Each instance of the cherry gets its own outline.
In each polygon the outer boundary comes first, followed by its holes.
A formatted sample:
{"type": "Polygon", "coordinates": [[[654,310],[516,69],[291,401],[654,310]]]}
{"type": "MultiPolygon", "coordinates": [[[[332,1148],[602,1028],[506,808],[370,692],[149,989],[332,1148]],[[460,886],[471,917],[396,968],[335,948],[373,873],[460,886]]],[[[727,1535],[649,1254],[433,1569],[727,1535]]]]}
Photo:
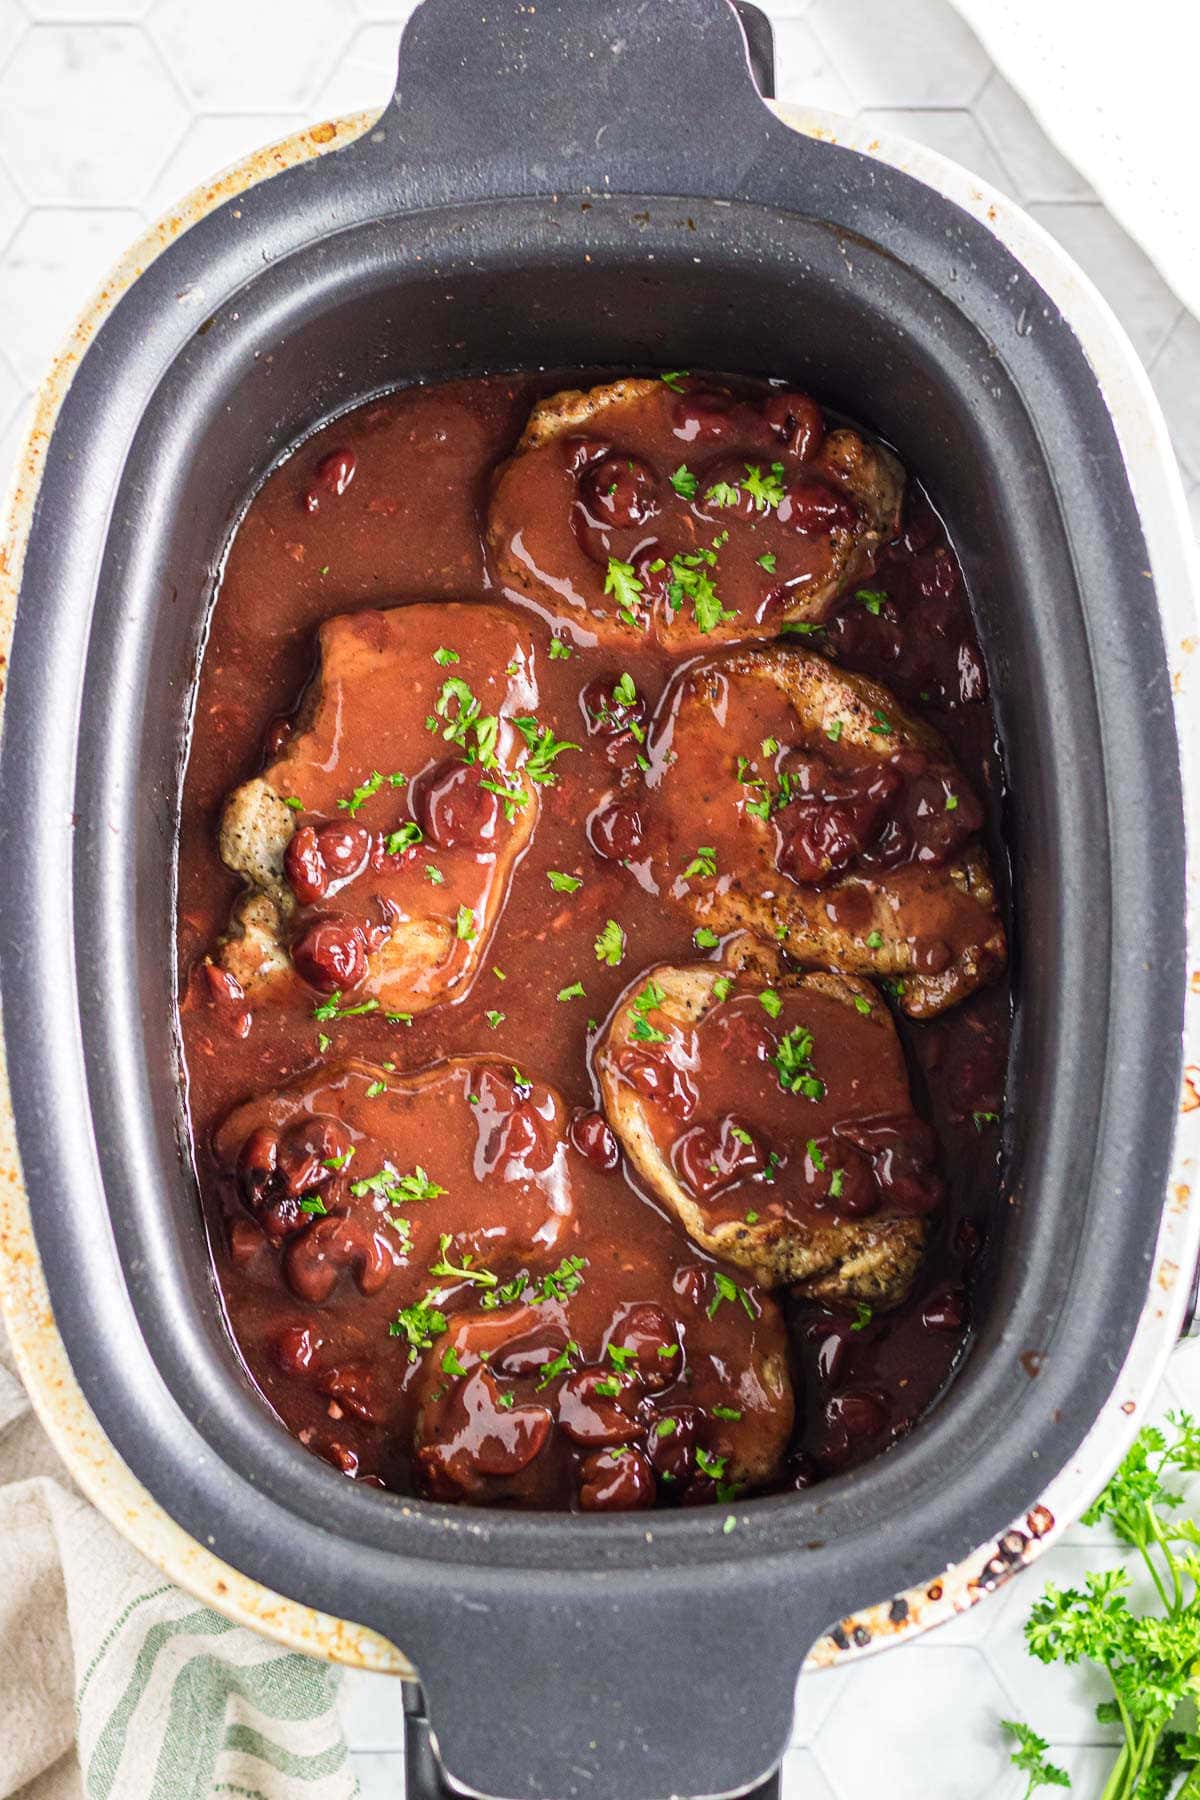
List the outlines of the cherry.
{"type": "Polygon", "coordinates": [[[802,460],[808,460],[815,454],[825,435],[824,419],[819,406],[811,397],[803,393],[786,390],[774,393],[762,404],[763,415],[782,440],[784,450],[802,460]]]}
{"type": "Polygon", "coordinates": [[[347,915],[335,913],[322,916],[303,929],[292,946],[292,960],[299,976],[318,992],[327,994],[351,990],[361,983],[367,972],[366,942],[362,927],[347,915]]]}
{"type": "Polygon", "coordinates": [[[363,827],[350,823],[331,822],[321,827],[317,835],[317,844],[321,858],[331,877],[340,884],[353,879],[366,866],[371,848],[371,836],[363,827]]]}
{"type": "Polygon", "coordinates": [[[649,1462],[639,1450],[625,1449],[618,1454],[610,1450],[601,1450],[585,1458],[580,1468],[579,1502],[582,1510],[630,1510],[646,1508],[653,1504],[656,1489],[653,1471],[649,1462]]]}
{"type": "Polygon", "coordinates": [[[325,1339],[310,1326],[305,1324],[292,1324],[281,1327],[268,1342],[274,1360],[285,1373],[300,1374],[310,1370],[317,1355],[324,1345],[325,1339]]]}
{"type": "Polygon", "coordinates": [[[570,1140],[575,1149],[597,1167],[609,1172],[619,1166],[621,1154],[616,1138],[603,1114],[597,1111],[577,1111],[571,1121],[569,1132],[570,1140]]]}
{"type": "Polygon", "coordinates": [[[411,807],[428,843],[441,850],[461,847],[478,851],[495,847],[502,808],[500,796],[482,785],[483,775],[478,766],[448,760],[419,775],[411,786],[411,807]]]}
{"type": "Polygon", "coordinates": [[[777,517],[782,524],[789,525],[802,536],[826,535],[837,529],[853,529],[858,522],[858,511],[847,498],[838,494],[824,482],[814,478],[801,478],[789,488],[777,510],[777,517]]]}
{"type": "Polygon", "coordinates": [[[320,846],[318,831],[312,824],[304,824],[297,828],[288,843],[284,853],[284,874],[301,906],[310,906],[325,896],[329,883],[328,872],[320,846]]]}
{"type": "Polygon", "coordinates": [[[659,510],[658,483],[650,468],[639,459],[617,452],[590,464],[579,479],[580,498],[591,522],[603,527],[628,528],[643,525],[659,510]]]}
{"type": "Polygon", "coordinates": [[[636,806],[631,802],[610,801],[596,808],[587,820],[587,833],[589,841],[598,855],[607,860],[626,861],[635,856],[642,847],[644,833],[641,818],[636,806]]]}
{"type": "Polygon", "coordinates": [[[361,1293],[371,1295],[382,1287],[395,1266],[390,1246],[383,1236],[356,1219],[337,1214],[314,1218],[309,1230],[292,1242],[287,1253],[285,1272],[290,1286],[300,1299],[320,1305],[330,1297],[343,1269],[350,1270],[361,1293]]]}
{"type": "Polygon", "coordinates": [[[312,513],[319,512],[322,494],[333,497],[340,497],[346,492],[354,477],[357,467],[355,454],[347,448],[341,448],[330,452],[320,459],[315,468],[313,486],[304,494],[303,503],[306,511],[312,513]]]}
{"type": "Polygon", "coordinates": [[[592,1448],[628,1443],[640,1436],[641,1426],[625,1409],[638,1401],[639,1392],[625,1384],[613,1367],[597,1366],[576,1371],[562,1383],[558,1396],[558,1423],[569,1438],[581,1447],[592,1448]]]}

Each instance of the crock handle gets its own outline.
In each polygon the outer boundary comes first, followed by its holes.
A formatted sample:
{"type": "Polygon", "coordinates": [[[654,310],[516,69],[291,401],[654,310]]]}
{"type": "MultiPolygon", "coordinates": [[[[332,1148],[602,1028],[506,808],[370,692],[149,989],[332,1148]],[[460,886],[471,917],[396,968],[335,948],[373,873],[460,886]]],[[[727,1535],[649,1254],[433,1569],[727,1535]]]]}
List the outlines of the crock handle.
{"type": "MultiPolygon", "coordinates": [[[[469,1592],[447,1569],[433,1577],[425,1593],[402,1605],[384,1589],[369,1623],[403,1648],[418,1672],[428,1721],[414,1725],[409,1741],[415,1779],[499,1800],[668,1800],[668,1796],[771,1794],[770,1782],[790,1739],[799,1666],[811,1644],[839,1610],[790,1556],[740,1558],[729,1554],[655,1567],[653,1580],[635,1568],[538,1568],[532,1555],[525,1569],[472,1570],[469,1592]]],[[[733,1528],[753,1539],[754,1524],[743,1516],[733,1528]]],[[[722,1514],[714,1507],[714,1534],[722,1533],[722,1514]]],[[[653,1542],[654,1515],[647,1514],[646,1536],[653,1542]]]]}
{"type": "MultiPolygon", "coordinates": [[[[439,1758],[429,1720],[425,1710],[423,1693],[417,1682],[405,1682],[404,1687],[404,1715],[405,1761],[404,1800],[462,1800],[462,1790],[451,1785],[439,1758]]],[[[762,1783],[744,1796],[744,1800],[781,1800],[781,1767],[777,1766],[762,1783]]]]}
{"type": "Polygon", "coordinates": [[[764,105],[751,65],[751,51],[765,86],[774,80],[770,27],[756,8],[744,4],[745,26],[735,0],[473,0],[422,0],[403,31],[395,95],[375,127],[348,152],[367,160],[389,191],[392,204],[406,208],[520,196],[572,193],[738,196],[745,176],[779,133],[789,136],[764,105]]]}

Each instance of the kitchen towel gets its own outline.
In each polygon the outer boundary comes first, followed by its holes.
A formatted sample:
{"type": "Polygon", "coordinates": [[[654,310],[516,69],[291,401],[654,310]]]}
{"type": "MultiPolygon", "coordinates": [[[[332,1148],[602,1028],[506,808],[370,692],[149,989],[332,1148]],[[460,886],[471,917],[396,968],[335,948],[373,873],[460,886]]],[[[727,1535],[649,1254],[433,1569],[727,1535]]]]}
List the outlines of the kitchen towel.
{"type": "Polygon", "coordinates": [[[1108,209],[1143,248],[1188,309],[1200,316],[1200,202],[1197,197],[1196,71],[1200,53],[1200,9],[1193,0],[1141,0],[1137,7],[1096,8],[1095,0],[953,0],[1008,82],[1020,93],[1050,139],[1091,184],[1108,209]]]}
{"type": "Polygon", "coordinates": [[[191,1599],[139,1556],[78,1493],[47,1439],[14,1372],[9,1346],[0,1323],[0,1670],[3,1674],[3,1724],[0,1728],[0,1800],[260,1800],[351,1800],[358,1790],[335,1706],[338,1675],[330,1666],[278,1647],[191,1599]]]}

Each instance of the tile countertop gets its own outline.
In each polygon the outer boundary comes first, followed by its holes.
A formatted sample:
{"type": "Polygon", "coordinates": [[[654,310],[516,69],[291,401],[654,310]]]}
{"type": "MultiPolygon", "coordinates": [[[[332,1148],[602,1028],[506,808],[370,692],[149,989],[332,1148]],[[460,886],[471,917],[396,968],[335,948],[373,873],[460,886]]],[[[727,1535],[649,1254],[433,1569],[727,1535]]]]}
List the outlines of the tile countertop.
{"type": "MultiPolygon", "coordinates": [[[[262,144],[323,117],[383,102],[390,90],[398,28],[409,9],[374,0],[150,0],[0,0],[0,489],[4,485],[33,389],[74,312],[117,254],[142,226],[198,182],[262,144]]],[[[1109,299],[1147,365],[1169,420],[1200,534],[1200,327],[1045,135],[945,0],[764,0],[775,24],[780,98],[850,114],[925,142],[1017,199],[1070,251],[1109,299]]],[[[1079,1671],[1044,1672],[1024,1653],[1021,1624],[1044,1579],[1066,1582],[1116,1556],[1104,1534],[1076,1529],[1036,1567],[968,1617],[913,1645],[803,1682],[783,1786],[787,1800],[867,1800],[885,1783],[892,1800],[1019,1800],[1025,1782],[1009,1769],[997,1718],[1023,1716],[1048,1738],[1083,1796],[1100,1792],[1109,1732],[1094,1721],[1095,1686],[1079,1671]]],[[[351,1673],[343,1686],[343,1713],[365,1800],[393,1800],[403,1792],[401,1708],[387,1678],[351,1673]]],[[[1157,1405],[1200,1407],[1199,1344],[1178,1350],[1157,1405]]]]}

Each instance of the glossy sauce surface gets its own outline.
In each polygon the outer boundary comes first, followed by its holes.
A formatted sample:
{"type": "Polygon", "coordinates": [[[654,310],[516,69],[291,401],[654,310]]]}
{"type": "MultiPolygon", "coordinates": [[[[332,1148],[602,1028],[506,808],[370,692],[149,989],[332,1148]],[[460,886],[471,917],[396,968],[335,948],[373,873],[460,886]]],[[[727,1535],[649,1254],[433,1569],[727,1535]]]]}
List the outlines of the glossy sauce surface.
{"type": "MultiPolygon", "coordinates": [[[[230,1327],[255,1382],[291,1431],[349,1475],[447,1499],[606,1508],[705,1500],[761,1485],[803,1485],[880,1449],[913,1423],[952,1371],[970,1322],[966,1283],[994,1194],[1008,999],[998,984],[921,1026],[899,1018],[914,1106],[934,1127],[946,1200],[911,1297],[891,1313],[776,1296],[702,1252],[634,1180],[599,1113],[590,1057],[618,1000],[644,969],[720,956],[611,834],[611,813],[678,658],[641,635],[617,646],[592,645],[582,619],[548,620],[497,590],[483,546],[489,483],[537,399],[571,378],[498,378],[409,391],[374,403],[324,429],[271,474],[233,538],[203,666],[182,816],[180,938],[182,1022],[197,1170],[230,1327]],[[473,607],[498,604],[528,652],[520,696],[492,700],[498,714],[519,707],[566,745],[532,798],[535,814],[484,953],[471,962],[457,937],[447,1003],[397,1006],[371,984],[285,982],[263,1003],[236,991],[208,964],[240,888],[216,853],[221,806],[237,784],[286,764],[322,623],[413,601],[463,602],[402,639],[391,711],[343,686],[341,733],[288,765],[286,782],[311,860],[293,849],[289,885],[304,917],[338,911],[361,923],[381,877],[393,900],[443,865],[457,907],[477,908],[478,863],[436,840],[429,796],[458,766],[437,705],[456,674],[482,698],[513,663],[509,641],[471,631],[473,607]],[[656,1358],[635,1370],[621,1334],[637,1307],[649,1341],[678,1342],[681,1374],[664,1386],[656,1358]],[[445,1191],[384,1211],[379,1188],[351,1189],[388,1167],[445,1191]],[[521,1175],[497,1178],[480,1146],[491,1132],[528,1130],[521,1175]],[[447,1325],[422,1348],[391,1325],[433,1289],[447,1325]],[[466,1064],[425,1075],[447,1059],[486,1056],[495,1105],[470,1105],[479,1081],[466,1064]],[[540,1289],[571,1256],[585,1259],[573,1293],[540,1289]],[[495,1287],[432,1272],[445,1263],[494,1275],[495,1287]],[[549,1155],[559,1185],[528,1177],[529,1155],[549,1155]],[[388,853],[387,840],[410,818],[424,837],[388,853]],[[345,806],[377,771],[384,778],[348,815],[345,806]],[[314,1119],[334,1133],[315,1147],[304,1139],[314,1119]],[[545,1367],[578,1346],[548,1382],[545,1367]],[[323,1168],[354,1146],[348,1167],[323,1168]]],[[[983,671],[953,553],[911,475],[903,527],[869,581],[879,607],[847,595],[817,645],[890,684],[947,738],[985,812],[994,816],[1000,790],[983,671]]],[[[744,1095],[753,1128],[803,1162],[801,1138],[769,1080],[744,1095]]],[[[861,1109],[897,1113],[904,1083],[895,1067],[861,1109]]]]}

